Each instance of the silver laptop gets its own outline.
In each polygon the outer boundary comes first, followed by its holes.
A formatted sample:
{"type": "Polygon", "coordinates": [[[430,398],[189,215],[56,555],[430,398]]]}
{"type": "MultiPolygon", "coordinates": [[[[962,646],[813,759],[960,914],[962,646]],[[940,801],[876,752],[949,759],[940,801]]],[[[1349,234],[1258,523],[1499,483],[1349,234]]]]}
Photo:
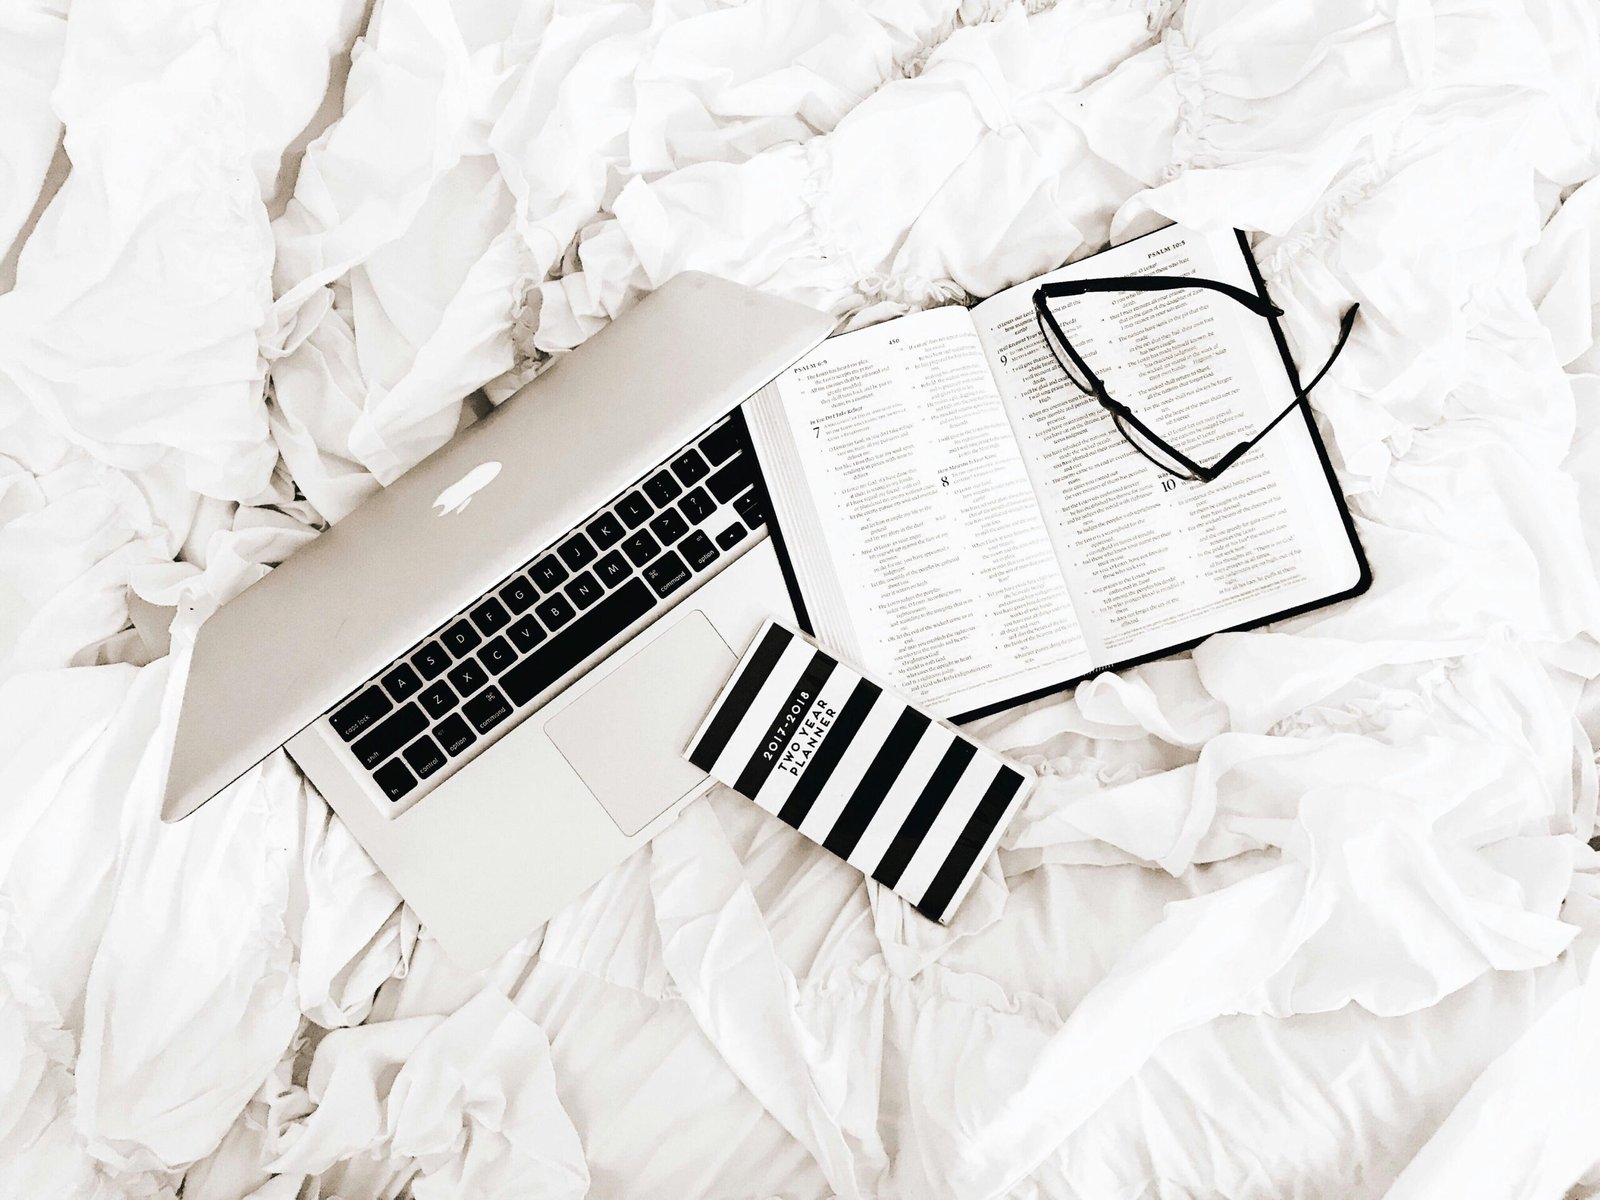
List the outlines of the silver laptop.
{"type": "Polygon", "coordinates": [[[766,524],[765,494],[737,405],[824,338],[834,322],[819,312],[701,274],[681,274],[213,615],[200,630],[187,680],[162,811],[166,821],[185,817],[278,747],[286,748],[453,959],[470,968],[491,962],[658,831],[709,784],[681,752],[766,616],[793,614],[766,524]]]}

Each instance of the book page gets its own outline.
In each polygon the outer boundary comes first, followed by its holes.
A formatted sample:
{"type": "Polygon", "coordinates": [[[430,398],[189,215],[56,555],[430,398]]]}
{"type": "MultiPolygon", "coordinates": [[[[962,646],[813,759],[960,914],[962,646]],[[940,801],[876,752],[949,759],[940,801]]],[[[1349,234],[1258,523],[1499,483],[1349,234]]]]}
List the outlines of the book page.
{"type": "Polygon", "coordinates": [[[959,715],[1055,684],[1089,668],[1086,647],[1032,485],[966,309],[949,306],[829,339],[747,404],[745,410],[808,617],[819,640],[910,694],[937,716],[959,715]]]}
{"type": "MultiPolygon", "coordinates": [[[[1129,660],[1337,594],[1355,585],[1360,571],[1303,415],[1294,412],[1234,466],[1210,484],[1176,479],[1146,460],[1123,438],[1105,409],[1071,384],[1039,331],[1032,298],[1038,284],[1056,279],[1145,274],[1197,275],[1255,289],[1233,232],[1202,234],[1169,227],[999,294],[971,310],[1042,507],[1097,666],[1129,660]]],[[[1212,460],[1282,410],[1294,397],[1268,322],[1231,300],[1217,305],[1215,294],[1180,291],[1128,295],[1116,304],[1056,300],[1052,306],[1073,344],[1096,344],[1099,364],[1125,356],[1122,367],[1099,371],[1108,390],[1159,430],[1198,435],[1201,461],[1212,460]],[[1171,370],[1173,355],[1157,341],[1169,331],[1182,341],[1181,370],[1171,370]]]]}

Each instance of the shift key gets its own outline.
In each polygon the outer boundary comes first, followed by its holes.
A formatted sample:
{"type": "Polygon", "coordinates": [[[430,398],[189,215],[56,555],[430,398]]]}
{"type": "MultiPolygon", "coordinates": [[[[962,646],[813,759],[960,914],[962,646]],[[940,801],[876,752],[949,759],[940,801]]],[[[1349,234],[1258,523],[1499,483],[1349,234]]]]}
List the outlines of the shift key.
{"type": "Polygon", "coordinates": [[[427,727],[429,722],[415,702],[406,705],[384,720],[352,745],[351,750],[363,767],[370,770],[411,741],[427,727]]]}

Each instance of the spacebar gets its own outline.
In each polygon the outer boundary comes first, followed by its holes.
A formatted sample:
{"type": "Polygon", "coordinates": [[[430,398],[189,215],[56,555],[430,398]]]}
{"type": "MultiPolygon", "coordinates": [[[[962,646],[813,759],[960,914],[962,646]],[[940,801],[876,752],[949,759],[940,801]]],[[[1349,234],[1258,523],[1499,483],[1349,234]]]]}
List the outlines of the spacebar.
{"type": "Polygon", "coordinates": [[[578,619],[555,634],[546,645],[536,650],[502,675],[499,682],[514,704],[522,706],[548,688],[578,664],[655,607],[656,600],[644,582],[636,577],[609,595],[578,619]]]}

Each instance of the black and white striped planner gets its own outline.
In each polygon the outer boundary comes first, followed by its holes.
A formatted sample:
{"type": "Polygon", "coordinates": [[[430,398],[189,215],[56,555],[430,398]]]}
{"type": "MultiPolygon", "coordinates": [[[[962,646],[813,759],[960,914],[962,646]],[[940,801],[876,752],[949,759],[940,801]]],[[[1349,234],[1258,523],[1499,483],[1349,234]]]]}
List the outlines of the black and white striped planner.
{"type": "Polygon", "coordinates": [[[787,628],[770,621],[762,629],[685,752],[691,762],[912,903],[921,913],[943,923],[953,914],[1032,781],[1030,776],[947,723],[934,719],[787,628]]]}

